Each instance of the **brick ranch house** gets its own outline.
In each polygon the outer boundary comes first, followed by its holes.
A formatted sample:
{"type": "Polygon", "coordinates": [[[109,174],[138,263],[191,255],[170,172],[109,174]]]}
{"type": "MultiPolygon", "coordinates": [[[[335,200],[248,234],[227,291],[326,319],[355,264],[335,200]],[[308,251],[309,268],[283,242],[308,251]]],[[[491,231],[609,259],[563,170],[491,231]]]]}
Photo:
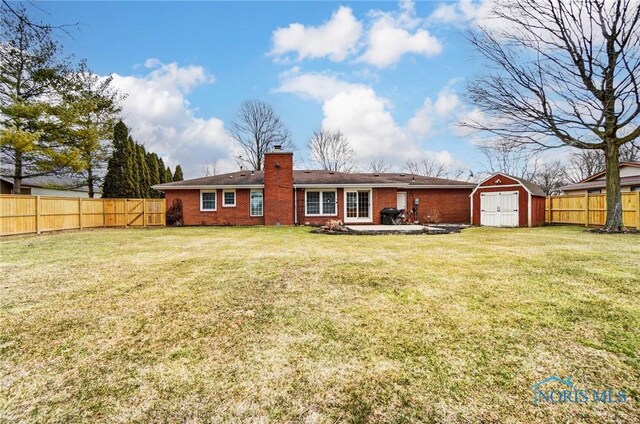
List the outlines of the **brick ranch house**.
{"type": "Polygon", "coordinates": [[[477,184],[467,182],[399,173],[346,173],[312,170],[293,170],[293,153],[276,150],[265,155],[263,171],[242,171],[157,185],[152,187],[164,192],[168,209],[175,199],[181,199],[183,207],[184,225],[265,225],[324,224],[331,219],[337,219],[349,224],[381,224],[380,211],[386,207],[406,209],[408,221],[459,223],[470,223],[470,195],[477,184]]]}

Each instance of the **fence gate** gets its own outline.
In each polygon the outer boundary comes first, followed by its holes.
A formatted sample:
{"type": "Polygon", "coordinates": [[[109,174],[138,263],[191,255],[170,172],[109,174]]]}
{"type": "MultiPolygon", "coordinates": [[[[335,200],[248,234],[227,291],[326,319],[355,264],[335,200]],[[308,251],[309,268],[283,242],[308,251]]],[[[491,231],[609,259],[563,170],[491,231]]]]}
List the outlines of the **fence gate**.
{"type": "Polygon", "coordinates": [[[127,226],[142,226],[146,225],[145,216],[144,199],[126,199],[127,221],[127,226]]]}

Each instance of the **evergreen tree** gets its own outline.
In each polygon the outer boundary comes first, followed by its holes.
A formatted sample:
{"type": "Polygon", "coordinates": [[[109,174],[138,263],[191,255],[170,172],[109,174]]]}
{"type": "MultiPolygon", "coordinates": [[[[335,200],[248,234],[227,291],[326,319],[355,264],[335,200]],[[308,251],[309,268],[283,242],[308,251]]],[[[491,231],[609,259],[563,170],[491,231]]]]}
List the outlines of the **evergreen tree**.
{"type": "MultiPolygon", "coordinates": [[[[158,159],[156,154],[151,152],[146,154],[146,160],[149,176],[149,187],[160,183],[158,168],[158,159]]],[[[157,198],[161,197],[159,192],[155,190],[150,188],[150,197],[157,198]]]]}
{"type": "Polygon", "coordinates": [[[13,178],[13,191],[20,195],[23,178],[55,174],[70,170],[75,171],[81,168],[79,157],[59,123],[65,119],[63,115],[69,112],[68,104],[61,96],[67,89],[70,70],[69,60],[61,57],[62,49],[51,32],[51,27],[46,24],[35,24],[30,20],[25,7],[17,2],[12,8],[7,1],[0,2],[0,166],[0,171],[4,176],[13,178]]]}
{"type": "Polygon", "coordinates": [[[64,129],[64,138],[70,142],[79,158],[78,170],[74,174],[81,178],[87,184],[89,197],[93,198],[95,188],[101,183],[104,175],[102,171],[106,166],[109,156],[109,140],[113,132],[117,117],[121,110],[120,103],[125,97],[112,87],[112,77],[101,79],[91,71],[83,61],[69,79],[69,86],[63,95],[63,101],[61,105],[66,108],[64,119],[59,119],[64,129]]]}
{"type": "Polygon", "coordinates": [[[170,167],[167,167],[165,173],[165,178],[166,182],[173,182],[173,174],[171,171],[170,167]]]}
{"type": "Polygon", "coordinates": [[[113,147],[113,152],[111,157],[108,162],[107,173],[105,177],[103,189],[103,197],[108,198],[121,198],[130,197],[133,192],[133,181],[131,177],[128,150],[128,130],[125,124],[121,120],[114,126],[113,147]]]}
{"type": "Polygon", "coordinates": [[[177,165],[173,176],[173,181],[182,181],[184,180],[183,173],[182,169],[180,165],[177,165]]]}
{"type": "Polygon", "coordinates": [[[141,197],[146,198],[150,198],[150,176],[149,171],[146,160],[146,152],[144,146],[140,144],[141,145],[137,145],[137,164],[139,168],[140,176],[140,193],[141,197]]]}
{"type": "Polygon", "coordinates": [[[133,183],[131,187],[131,192],[129,197],[136,198],[141,197],[140,188],[140,170],[138,165],[137,152],[137,145],[133,140],[131,136],[129,136],[127,144],[127,151],[129,172],[133,183]]]}
{"type": "Polygon", "coordinates": [[[160,158],[156,156],[157,157],[158,165],[159,180],[161,184],[172,181],[168,180],[167,181],[165,168],[164,164],[164,161],[160,158]]]}

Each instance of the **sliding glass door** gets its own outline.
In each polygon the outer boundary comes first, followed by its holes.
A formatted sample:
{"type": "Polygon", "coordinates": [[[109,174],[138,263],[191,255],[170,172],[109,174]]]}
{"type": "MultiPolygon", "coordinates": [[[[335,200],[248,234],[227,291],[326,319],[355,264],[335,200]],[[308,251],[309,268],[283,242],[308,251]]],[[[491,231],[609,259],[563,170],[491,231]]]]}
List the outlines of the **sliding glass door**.
{"type": "Polygon", "coordinates": [[[371,222],[371,190],[347,190],[345,193],[345,222],[371,222]]]}

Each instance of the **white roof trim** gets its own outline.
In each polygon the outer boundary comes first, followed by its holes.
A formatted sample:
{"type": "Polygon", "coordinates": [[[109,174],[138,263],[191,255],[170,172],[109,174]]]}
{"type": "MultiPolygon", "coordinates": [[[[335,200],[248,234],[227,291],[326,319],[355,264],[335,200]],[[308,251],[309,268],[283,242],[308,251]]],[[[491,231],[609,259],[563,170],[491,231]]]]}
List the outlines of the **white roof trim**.
{"type": "MultiPolygon", "coordinates": [[[[482,184],[488,181],[498,175],[511,179],[517,182],[517,184],[510,184],[508,185],[512,187],[515,186],[519,186],[523,187],[526,191],[528,193],[531,195],[533,194],[523,183],[514,177],[508,175],[500,172],[493,174],[487,178],[478,183],[477,185],[470,195],[471,196],[473,196],[476,191],[480,188],[482,184]]],[[[507,185],[504,186],[507,187],[507,185]]],[[[494,187],[496,186],[491,186],[494,187]]]]}

